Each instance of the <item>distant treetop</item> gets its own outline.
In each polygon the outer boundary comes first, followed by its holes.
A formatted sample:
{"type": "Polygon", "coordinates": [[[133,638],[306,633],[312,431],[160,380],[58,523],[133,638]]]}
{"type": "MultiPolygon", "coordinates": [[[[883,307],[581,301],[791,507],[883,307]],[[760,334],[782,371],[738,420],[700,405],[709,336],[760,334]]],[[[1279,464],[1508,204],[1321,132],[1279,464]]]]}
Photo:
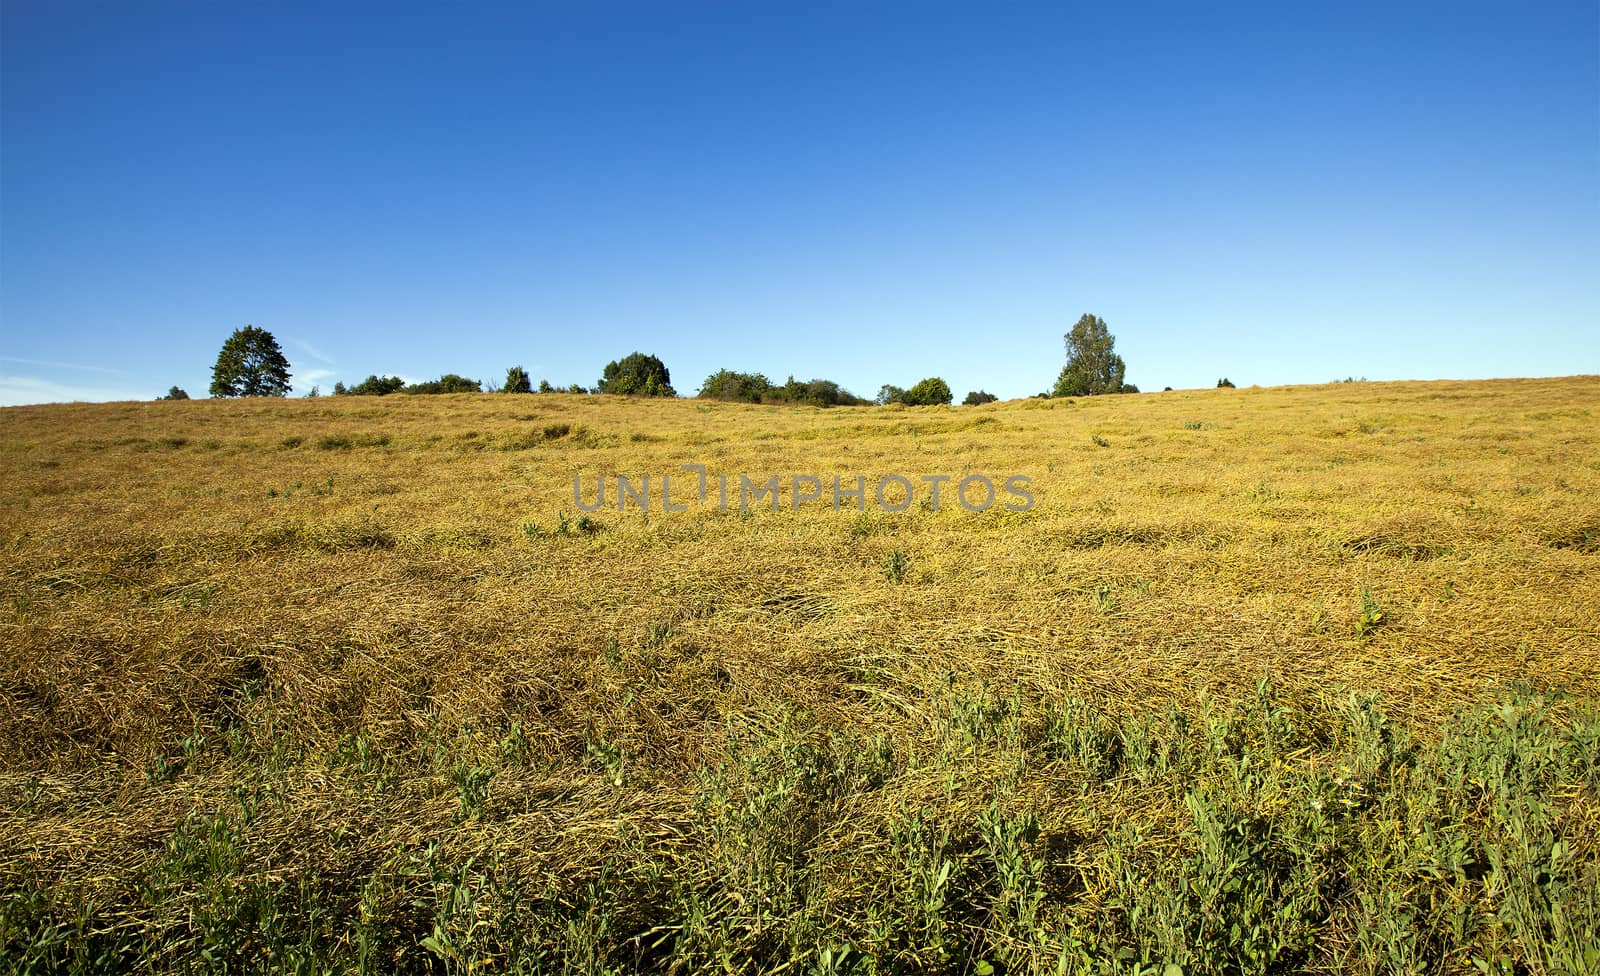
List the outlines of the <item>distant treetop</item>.
{"type": "Polygon", "coordinates": [[[773,385],[763,373],[743,373],[722,369],[707,378],[696,395],[700,398],[752,403],[806,405],[823,407],[865,405],[870,402],[856,396],[833,381],[824,379],[796,380],[791,374],[783,385],[773,385]]]}
{"type": "Polygon", "coordinates": [[[607,363],[597,387],[597,392],[609,394],[674,397],[676,393],[670,384],[670,375],[664,363],[655,356],[634,352],[620,360],[607,363]]]}
{"type": "Polygon", "coordinates": [[[405,385],[404,380],[397,376],[381,376],[375,374],[369,375],[366,379],[352,387],[342,389],[336,385],[335,395],[354,395],[383,396],[399,392],[405,385]]]}
{"type": "Polygon", "coordinates": [[[890,384],[885,384],[880,388],[877,398],[878,404],[901,404],[909,406],[934,405],[949,405],[953,399],[953,394],[948,385],[941,377],[929,377],[918,382],[907,390],[890,384]]]}
{"type": "Polygon", "coordinates": [[[508,369],[504,383],[499,391],[505,393],[530,393],[532,389],[530,378],[526,370],[519,364],[508,369]]]}

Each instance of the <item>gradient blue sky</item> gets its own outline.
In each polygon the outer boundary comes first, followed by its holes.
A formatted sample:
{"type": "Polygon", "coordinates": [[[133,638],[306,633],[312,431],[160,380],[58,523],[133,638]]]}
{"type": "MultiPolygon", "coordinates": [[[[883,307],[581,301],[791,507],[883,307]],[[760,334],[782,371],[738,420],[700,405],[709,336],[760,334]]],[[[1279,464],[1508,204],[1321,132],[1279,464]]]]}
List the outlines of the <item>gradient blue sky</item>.
{"type": "Polygon", "coordinates": [[[1062,335],[1084,311],[1104,317],[1141,388],[1321,382],[1350,375],[1381,379],[1600,373],[1600,19],[1596,3],[1295,4],[474,4],[5,1],[0,10],[0,402],[156,397],[174,382],[202,396],[221,340],[249,322],[274,332],[294,366],[296,393],[380,371],[418,380],[449,371],[496,380],[515,362],[558,384],[593,384],[605,362],[637,349],[662,357],[685,395],[718,367],[833,379],[863,395],[929,375],[1014,398],[1049,388],[1063,361],[1062,335]]]}

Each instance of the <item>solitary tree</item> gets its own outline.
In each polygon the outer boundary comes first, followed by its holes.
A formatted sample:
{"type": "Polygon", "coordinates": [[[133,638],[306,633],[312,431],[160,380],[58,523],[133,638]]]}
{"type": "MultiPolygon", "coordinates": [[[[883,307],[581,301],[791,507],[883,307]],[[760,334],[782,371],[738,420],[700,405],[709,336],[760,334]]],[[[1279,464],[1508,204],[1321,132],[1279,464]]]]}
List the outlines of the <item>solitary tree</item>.
{"type": "Polygon", "coordinates": [[[214,367],[210,393],[212,397],[264,396],[284,397],[291,391],[289,365],[274,337],[264,329],[248,325],[233,333],[223,344],[214,367]]]}
{"type": "Polygon", "coordinates": [[[670,374],[663,362],[655,356],[634,352],[621,360],[608,363],[597,386],[597,392],[611,394],[676,397],[676,394],[670,383],[670,374]]]}
{"type": "Polygon", "coordinates": [[[947,383],[940,377],[924,378],[903,393],[902,400],[905,404],[914,406],[923,405],[949,405],[954,397],[947,383]]]}
{"type": "Polygon", "coordinates": [[[190,399],[189,394],[180,387],[173,385],[165,396],[157,399],[166,400],[186,400],[190,399]]]}
{"type": "Polygon", "coordinates": [[[963,402],[963,405],[970,406],[981,405],[998,401],[997,396],[982,390],[970,391],[963,402]]]}
{"type": "Polygon", "coordinates": [[[509,393],[530,393],[532,389],[529,375],[523,367],[519,365],[509,368],[503,385],[500,392],[509,393]]]}
{"type": "Polygon", "coordinates": [[[1059,375],[1053,396],[1081,396],[1117,393],[1122,391],[1125,368],[1122,358],[1114,353],[1114,339],[1103,320],[1091,314],[1084,314],[1066,336],[1067,362],[1059,375]]]}

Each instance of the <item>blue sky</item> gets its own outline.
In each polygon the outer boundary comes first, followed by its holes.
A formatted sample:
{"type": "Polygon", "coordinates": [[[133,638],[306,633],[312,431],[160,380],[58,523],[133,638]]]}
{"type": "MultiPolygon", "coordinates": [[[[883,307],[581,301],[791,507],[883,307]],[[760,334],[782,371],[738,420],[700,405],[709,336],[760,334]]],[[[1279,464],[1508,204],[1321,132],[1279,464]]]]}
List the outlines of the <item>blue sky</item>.
{"type": "Polygon", "coordinates": [[[1063,361],[1062,335],[1084,311],[1104,317],[1141,388],[1321,382],[1350,375],[1380,379],[1600,373],[1600,23],[1595,4],[786,4],[109,3],[4,0],[0,41],[0,403],[156,397],[174,383],[203,396],[220,342],[247,322],[274,332],[294,366],[296,393],[377,372],[421,379],[449,371],[498,381],[514,362],[560,385],[594,383],[605,363],[637,349],[661,356],[686,395],[716,368],[833,379],[861,394],[939,374],[954,388],[1022,397],[1050,387],[1063,361]]]}

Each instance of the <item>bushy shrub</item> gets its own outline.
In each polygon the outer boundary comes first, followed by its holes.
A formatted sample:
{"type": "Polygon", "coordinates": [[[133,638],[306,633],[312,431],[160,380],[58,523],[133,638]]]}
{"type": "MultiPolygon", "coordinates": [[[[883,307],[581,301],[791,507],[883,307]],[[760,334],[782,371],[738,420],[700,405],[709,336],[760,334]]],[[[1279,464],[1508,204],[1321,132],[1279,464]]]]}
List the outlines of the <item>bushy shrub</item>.
{"type": "Polygon", "coordinates": [[[505,380],[500,392],[509,393],[530,393],[532,389],[529,374],[518,364],[508,369],[505,380]]]}
{"type": "Polygon", "coordinates": [[[335,393],[341,395],[361,395],[382,396],[399,392],[405,385],[404,381],[396,376],[379,376],[374,374],[369,375],[366,379],[352,387],[344,388],[340,385],[336,385],[335,393]]]}
{"type": "Polygon", "coordinates": [[[656,356],[633,352],[619,361],[607,363],[597,387],[599,393],[646,396],[677,396],[670,382],[670,374],[664,363],[656,356]]]}
{"type": "Polygon", "coordinates": [[[947,383],[939,377],[930,377],[920,381],[904,392],[903,402],[910,406],[931,405],[949,405],[953,399],[953,395],[947,383]]]}
{"type": "Polygon", "coordinates": [[[870,402],[856,396],[833,381],[822,379],[798,381],[791,374],[783,385],[773,385],[763,373],[740,373],[724,369],[708,377],[697,396],[704,398],[742,402],[803,405],[826,407],[857,405],[864,405],[870,402]]]}
{"type": "Polygon", "coordinates": [[[436,380],[413,384],[404,387],[404,392],[410,394],[482,393],[482,387],[480,381],[453,374],[448,372],[436,380]]]}
{"type": "Polygon", "coordinates": [[[188,393],[178,386],[173,385],[165,396],[158,398],[160,400],[187,400],[191,398],[188,393]]]}
{"type": "Polygon", "coordinates": [[[705,380],[697,394],[699,398],[758,403],[768,396],[772,388],[766,376],[759,373],[740,373],[721,368],[705,380]]]}
{"type": "Polygon", "coordinates": [[[835,382],[823,379],[813,379],[806,381],[797,381],[791,375],[782,387],[771,387],[763,397],[763,402],[785,403],[823,407],[865,405],[868,401],[853,394],[835,382]]]}
{"type": "Polygon", "coordinates": [[[1230,389],[1235,388],[1235,384],[1230,379],[1223,377],[1217,381],[1217,388],[1228,388],[1230,389]]]}
{"type": "Polygon", "coordinates": [[[975,406],[995,402],[1000,398],[983,390],[976,390],[968,393],[966,397],[963,401],[963,405],[970,406],[975,406]]]}

